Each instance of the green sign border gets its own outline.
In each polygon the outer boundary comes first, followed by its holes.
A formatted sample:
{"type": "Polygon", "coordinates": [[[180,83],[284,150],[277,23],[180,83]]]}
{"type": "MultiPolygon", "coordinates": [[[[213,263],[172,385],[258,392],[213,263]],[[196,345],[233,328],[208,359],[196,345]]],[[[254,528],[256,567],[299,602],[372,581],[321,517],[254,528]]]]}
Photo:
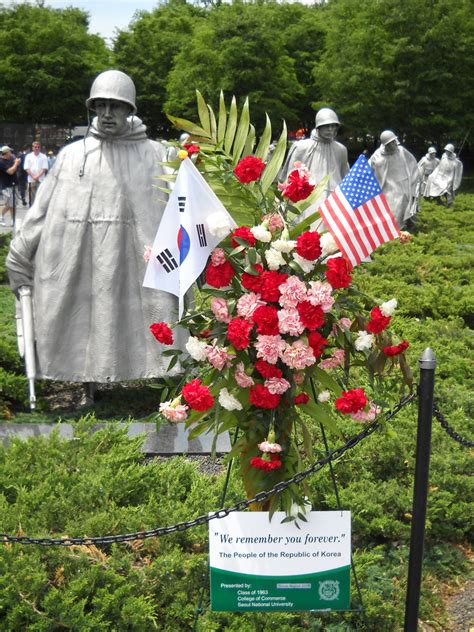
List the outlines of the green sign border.
{"type": "Polygon", "coordinates": [[[251,575],[233,572],[210,567],[211,611],[247,612],[270,611],[346,610],[350,608],[350,565],[313,574],[272,576],[251,575]]]}

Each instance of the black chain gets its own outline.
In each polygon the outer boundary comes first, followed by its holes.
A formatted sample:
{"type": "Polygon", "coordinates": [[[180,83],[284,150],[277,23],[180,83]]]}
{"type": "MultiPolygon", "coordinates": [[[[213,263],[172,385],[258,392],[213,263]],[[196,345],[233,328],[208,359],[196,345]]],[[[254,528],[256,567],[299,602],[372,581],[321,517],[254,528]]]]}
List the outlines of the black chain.
{"type": "MultiPolygon", "coordinates": [[[[106,545],[115,543],[146,539],[183,531],[196,526],[204,525],[215,519],[223,518],[235,511],[242,511],[255,503],[263,503],[275,494],[280,493],[291,485],[299,483],[309,475],[320,470],[329,463],[338,459],[347,451],[353,448],[380,427],[381,422],[376,418],[358,434],[348,439],[346,443],[328,453],[326,457],[317,461],[305,470],[297,473],[289,479],[278,483],[269,490],[257,493],[252,499],[239,501],[233,506],[200,516],[195,519],[165,527],[159,527],[151,530],[124,534],[92,537],[35,538],[27,536],[16,536],[0,533],[0,543],[12,543],[49,546],[106,545]]],[[[387,421],[392,418],[406,405],[418,396],[413,392],[407,396],[401,399],[393,409],[383,414],[387,421]]]]}
{"type": "Polygon", "coordinates": [[[449,436],[462,445],[466,447],[474,447],[474,442],[468,440],[464,438],[451,427],[448,422],[444,416],[438,408],[435,402],[433,405],[433,413],[436,418],[449,436]]]}

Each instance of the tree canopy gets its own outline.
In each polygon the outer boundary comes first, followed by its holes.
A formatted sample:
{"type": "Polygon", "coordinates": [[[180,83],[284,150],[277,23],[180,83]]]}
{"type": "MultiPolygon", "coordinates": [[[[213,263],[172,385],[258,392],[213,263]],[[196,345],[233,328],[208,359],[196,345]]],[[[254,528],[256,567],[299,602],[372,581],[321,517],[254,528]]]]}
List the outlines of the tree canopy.
{"type": "Polygon", "coordinates": [[[290,130],[304,126],[308,132],[314,124],[314,114],[320,106],[332,106],[342,119],[345,135],[354,139],[377,138],[381,130],[392,127],[408,145],[421,149],[427,142],[461,141],[473,125],[474,19],[471,0],[366,0],[330,0],[323,4],[280,3],[275,0],[234,0],[230,3],[215,1],[162,0],[152,12],[137,11],[128,28],[118,33],[111,52],[99,36],[88,34],[88,14],[77,8],[58,10],[25,4],[0,9],[0,28],[9,35],[0,41],[0,90],[3,118],[15,122],[55,122],[64,124],[84,118],[84,102],[94,75],[111,66],[129,73],[136,83],[139,115],[145,120],[152,135],[175,135],[164,112],[187,118],[194,118],[196,88],[215,106],[221,89],[227,95],[235,95],[240,106],[249,95],[252,119],[261,128],[267,111],[276,130],[285,118],[290,130]]]}
{"type": "Polygon", "coordinates": [[[471,0],[460,0],[454,3],[449,0],[406,0],[402,3],[397,0],[380,0],[361,3],[350,0],[333,0],[325,9],[326,36],[324,53],[314,70],[314,78],[320,90],[321,98],[335,105],[347,125],[357,134],[370,134],[376,136],[384,129],[392,128],[415,144],[451,138],[461,139],[472,126],[473,118],[472,112],[474,65],[472,53],[474,41],[474,19],[471,0]]]}
{"type": "Polygon", "coordinates": [[[84,102],[95,74],[106,68],[110,61],[110,54],[102,38],[88,33],[88,15],[76,7],[59,10],[24,4],[20,4],[7,8],[0,8],[0,30],[3,34],[0,40],[0,100],[3,119],[18,122],[28,122],[69,124],[84,120],[85,114],[84,102]]]}

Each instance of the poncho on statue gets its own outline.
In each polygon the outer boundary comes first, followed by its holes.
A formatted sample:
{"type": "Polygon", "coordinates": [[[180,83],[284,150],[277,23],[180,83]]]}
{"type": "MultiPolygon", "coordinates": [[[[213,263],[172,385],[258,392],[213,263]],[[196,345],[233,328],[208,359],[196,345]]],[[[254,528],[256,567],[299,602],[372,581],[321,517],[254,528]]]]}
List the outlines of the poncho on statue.
{"type": "Polygon", "coordinates": [[[399,144],[393,152],[388,152],[382,144],[370,158],[369,163],[375,174],[399,227],[403,228],[407,221],[417,212],[417,199],[419,175],[417,161],[411,153],[399,144]]]}
{"type": "Polygon", "coordinates": [[[165,148],[159,143],[147,139],[145,125],[135,116],[131,116],[124,134],[112,137],[100,133],[94,120],[89,137],[65,147],[59,154],[56,163],[39,190],[36,200],[11,244],[7,265],[11,286],[15,291],[24,284],[33,287],[38,378],[86,382],[120,381],[163,376],[170,359],[161,357],[159,345],[148,330],[151,323],[177,319],[177,299],[170,294],[142,287],[146,264],[143,258],[144,245],[152,244],[165,206],[164,195],[155,188],[163,169],[158,163],[165,160],[165,148]]]}
{"type": "Polygon", "coordinates": [[[288,155],[279,175],[279,179],[283,181],[294,168],[294,162],[301,162],[308,168],[315,183],[320,182],[324,177],[329,176],[327,183],[319,198],[314,203],[308,211],[301,216],[302,219],[320,205],[324,200],[328,198],[342,180],[349,170],[347,147],[336,141],[323,139],[318,133],[318,129],[314,129],[311,134],[311,138],[297,141],[291,146],[288,155]]]}

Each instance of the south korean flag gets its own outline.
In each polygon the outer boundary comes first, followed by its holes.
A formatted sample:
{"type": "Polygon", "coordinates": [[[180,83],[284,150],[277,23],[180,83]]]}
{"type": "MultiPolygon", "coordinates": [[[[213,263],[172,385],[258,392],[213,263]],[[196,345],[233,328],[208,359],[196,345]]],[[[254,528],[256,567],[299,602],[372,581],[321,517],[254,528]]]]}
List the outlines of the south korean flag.
{"type": "Polygon", "coordinates": [[[229,225],[229,232],[237,226],[235,222],[189,158],[185,158],[181,163],[175,184],[166,207],[156,235],[146,271],[143,286],[166,291],[179,297],[179,319],[182,315],[184,295],[205,268],[209,255],[222,239],[222,235],[217,236],[212,234],[213,216],[219,216],[221,225],[223,213],[229,225]]]}

